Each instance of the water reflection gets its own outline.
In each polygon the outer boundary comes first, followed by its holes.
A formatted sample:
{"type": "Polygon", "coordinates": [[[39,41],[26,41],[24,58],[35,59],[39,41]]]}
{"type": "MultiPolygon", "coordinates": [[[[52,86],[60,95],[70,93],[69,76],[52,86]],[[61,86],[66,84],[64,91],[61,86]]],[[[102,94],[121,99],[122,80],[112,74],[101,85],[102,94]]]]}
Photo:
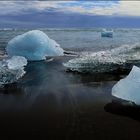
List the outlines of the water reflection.
{"type": "Polygon", "coordinates": [[[63,61],[67,61],[66,58],[60,57],[53,60],[55,61],[49,62],[42,61],[38,62],[30,62],[26,68],[27,74],[15,84],[11,85],[5,86],[5,88],[0,90],[0,109],[20,109],[18,110],[24,109],[28,109],[34,107],[34,105],[41,106],[41,104],[46,105],[44,106],[54,107],[56,111],[57,109],[62,110],[73,106],[77,104],[77,101],[81,104],[85,103],[90,104],[88,103],[104,102],[108,101],[111,97],[111,95],[106,93],[109,93],[115,81],[121,78],[123,75],[104,74],[100,74],[90,75],[86,74],[80,75],[82,74],[67,73],[62,65],[63,61]]]}
{"type": "Polygon", "coordinates": [[[140,106],[135,105],[134,103],[122,100],[116,99],[114,100],[112,100],[112,102],[105,105],[104,109],[108,112],[114,114],[127,117],[132,118],[132,119],[140,121],[140,106]]]}
{"type": "Polygon", "coordinates": [[[139,108],[133,109],[129,109],[122,107],[114,107],[114,103],[106,105],[108,103],[112,100],[111,91],[112,86],[115,84],[117,79],[124,75],[113,75],[109,74],[101,75],[89,75],[85,74],[85,75],[69,73],[65,72],[65,68],[61,65],[64,59],[59,58],[54,61],[47,63],[43,61],[29,63],[26,69],[27,72],[26,75],[15,84],[8,86],[0,90],[0,119],[3,120],[0,124],[1,126],[1,133],[7,135],[7,133],[16,135],[20,133],[25,136],[28,133],[33,134],[37,134],[45,139],[81,139],[102,139],[107,138],[114,139],[119,139],[121,134],[123,140],[126,138],[124,133],[129,134],[128,132],[135,136],[137,132],[135,129],[139,131],[140,127],[137,125],[138,130],[133,124],[133,120],[129,121],[123,117],[118,119],[118,115],[120,111],[123,115],[132,116],[138,120],[139,114],[139,108]],[[126,127],[126,125],[130,125],[131,127],[126,127]],[[117,114],[117,115],[112,115],[112,113],[117,114]],[[131,130],[132,126],[134,131],[131,130]],[[114,127],[115,124],[118,127],[114,127]],[[121,130],[125,130],[125,132],[121,130]]]}

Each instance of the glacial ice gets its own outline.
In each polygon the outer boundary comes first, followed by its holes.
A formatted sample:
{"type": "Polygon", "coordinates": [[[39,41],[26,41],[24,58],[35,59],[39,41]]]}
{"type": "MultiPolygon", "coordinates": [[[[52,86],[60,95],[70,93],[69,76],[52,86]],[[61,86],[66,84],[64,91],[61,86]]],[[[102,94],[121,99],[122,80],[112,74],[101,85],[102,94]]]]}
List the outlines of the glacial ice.
{"type": "Polygon", "coordinates": [[[101,33],[101,37],[111,37],[112,39],[113,35],[113,30],[109,30],[103,29],[103,31],[101,33]]]}
{"type": "Polygon", "coordinates": [[[7,62],[8,69],[11,69],[16,70],[21,68],[22,67],[27,65],[27,59],[23,57],[19,56],[14,56],[10,59],[5,60],[6,64],[7,62]]]}
{"type": "Polygon", "coordinates": [[[94,73],[99,72],[101,73],[106,72],[110,72],[118,69],[125,61],[117,57],[113,57],[109,54],[105,54],[102,52],[97,52],[99,53],[95,53],[91,55],[82,57],[69,60],[68,62],[63,64],[66,67],[70,70],[75,71],[81,72],[84,73],[94,73]]]}
{"type": "Polygon", "coordinates": [[[42,60],[46,59],[47,56],[59,56],[63,55],[63,50],[57,42],[51,39],[43,32],[39,30],[33,30],[28,32],[27,32],[21,35],[16,36],[16,37],[9,41],[7,46],[6,49],[7,52],[9,56],[24,56],[26,59],[31,60],[42,60]]]}
{"type": "Polygon", "coordinates": [[[1,61],[0,62],[0,85],[1,87],[6,84],[10,84],[15,82],[25,74],[24,67],[25,66],[27,65],[27,61],[24,57],[20,56],[13,56],[13,57],[8,59],[4,59],[1,61]]]}
{"type": "Polygon", "coordinates": [[[113,86],[112,91],[112,95],[118,98],[132,102],[133,102],[137,105],[140,105],[140,68],[136,66],[133,66],[132,70],[131,71],[127,77],[123,79],[122,79],[113,86]]]}
{"type": "Polygon", "coordinates": [[[87,72],[89,73],[93,73],[100,72],[98,73],[110,72],[115,71],[119,69],[120,70],[130,69],[132,66],[131,64],[139,61],[140,63],[140,45],[136,44],[132,45],[124,45],[117,48],[116,48],[109,50],[96,52],[89,54],[83,54],[76,58],[72,59],[67,62],[63,64],[68,70],[75,71],[83,73],[87,72]]]}

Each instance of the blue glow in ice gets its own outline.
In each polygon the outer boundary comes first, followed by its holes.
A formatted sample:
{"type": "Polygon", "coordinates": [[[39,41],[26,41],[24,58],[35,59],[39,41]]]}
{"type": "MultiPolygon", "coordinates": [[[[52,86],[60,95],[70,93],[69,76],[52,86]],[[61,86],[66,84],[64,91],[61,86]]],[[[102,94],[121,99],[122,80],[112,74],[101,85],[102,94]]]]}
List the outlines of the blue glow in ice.
{"type": "Polygon", "coordinates": [[[63,55],[63,50],[60,46],[60,45],[55,42],[55,41],[51,39],[43,32],[39,30],[34,30],[27,32],[21,35],[16,36],[16,37],[9,41],[7,46],[6,49],[7,52],[9,56],[24,56],[26,59],[31,60],[42,60],[46,59],[47,56],[59,56],[63,55]]]}
{"type": "Polygon", "coordinates": [[[122,79],[118,82],[117,82],[112,89],[112,95],[118,98],[123,99],[128,101],[133,102],[138,105],[140,105],[140,68],[135,66],[134,65],[131,71],[127,77],[123,79],[122,79]]]}

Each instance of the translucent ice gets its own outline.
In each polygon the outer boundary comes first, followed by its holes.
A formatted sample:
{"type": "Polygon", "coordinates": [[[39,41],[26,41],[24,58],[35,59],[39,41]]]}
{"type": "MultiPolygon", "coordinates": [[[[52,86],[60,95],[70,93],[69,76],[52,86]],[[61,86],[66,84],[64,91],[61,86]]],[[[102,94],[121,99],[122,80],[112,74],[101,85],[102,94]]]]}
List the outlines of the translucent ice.
{"type": "Polygon", "coordinates": [[[127,60],[127,61],[132,60],[140,60],[140,46],[137,42],[136,44],[130,45],[123,45],[117,48],[111,49],[110,51],[111,55],[115,56],[119,56],[120,58],[120,56],[127,60]]]}
{"type": "Polygon", "coordinates": [[[24,57],[18,56],[13,56],[13,57],[9,59],[5,59],[1,61],[0,62],[0,86],[2,86],[6,84],[14,83],[15,82],[25,74],[24,67],[25,66],[27,65],[27,61],[24,57]]]}
{"type": "Polygon", "coordinates": [[[7,62],[8,69],[14,69],[12,70],[20,69],[22,67],[27,65],[27,59],[23,57],[19,56],[14,56],[10,59],[5,60],[6,64],[7,62]]]}
{"type": "Polygon", "coordinates": [[[16,36],[16,37],[9,41],[7,46],[6,49],[7,52],[9,56],[15,56],[13,55],[20,56],[24,56],[26,59],[31,60],[43,60],[47,57],[45,56],[59,56],[63,55],[63,50],[60,46],[59,44],[58,44],[53,40],[48,37],[44,32],[37,30],[33,30],[28,32],[27,32],[21,35],[16,36]]]}
{"type": "Polygon", "coordinates": [[[96,72],[110,72],[118,70],[118,69],[121,70],[131,69],[134,64],[140,62],[140,45],[136,44],[132,45],[124,45],[114,49],[103,51],[96,52],[92,53],[82,53],[82,55],[80,55],[80,57],[69,60],[66,64],[65,62],[64,65],[68,70],[82,72],[82,73],[87,72],[93,73],[96,72]]]}
{"type": "Polygon", "coordinates": [[[140,68],[135,66],[134,65],[131,71],[127,77],[123,79],[122,79],[118,82],[117,82],[112,89],[112,95],[118,98],[123,99],[128,101],[133,102],[138,105],[140,105],[140,68]]]}
{"type": "Polygon", "coordinates": [[[68,62],[63,64],[66,67],[70,70],[75,71],[81,72],[83,73],[87,72],[91,73],[98,72],[104,73],[102,72],[110,72],[118,69],[118,68],[126,61],[122,59],[117,57],[113,57],[108,53],[103,52],[99,52],[97,53],[93,53],[93,54],[82,57],[77,58],[69,60],[68,62]]]}

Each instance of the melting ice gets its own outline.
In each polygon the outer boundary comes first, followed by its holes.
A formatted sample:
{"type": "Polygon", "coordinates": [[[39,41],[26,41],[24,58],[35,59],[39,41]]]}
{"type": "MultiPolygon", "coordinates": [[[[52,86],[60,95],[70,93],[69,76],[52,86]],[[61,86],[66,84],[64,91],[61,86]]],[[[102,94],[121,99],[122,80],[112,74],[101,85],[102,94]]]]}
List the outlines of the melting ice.
{"type": "Polygon", "coordinates": [[[131,46],[127,45],[124,45],[118,48],[113,49],[104,51],[101,51],[89,54],[81,55],[80,57],[69,60],[68,62],[63,64],[68,70],[82,72],[82,73],[87,72],[92,72],[90,73],[99,72],[111,72],[120,69],[120,70],[123,69],[129,68],[131,67],[130,63],[135,62],[140,60],[140,45],[136,44],[131,46]]]}
{"type": "Polygon", "coordinates": [[[16,37],[9,41],[7,46],[6,49],[7,52],[9,56],[24,56],[26,59],[31,60],[42,60],[46,59],[46,56],[59,56],[63,55],[63,50],[57,42],[51,39],[43,32],[39,30],[33,30],[28,32],[27,32],[21,35],[16,36],[16,37]]]}
{"type": "Polygon", "coordinates": [[[112,39],[113,35],[113,30],[109,30],[103,29],[102,33],[101,31],[101,36],[104,37],[111,37],[112,39]]]}
{"type": "Polygon", "coordinates": [[[2,86],[6,84],[10,84],[15,82],[25,74],[24,67],[25,66],[27,65],[27,61],[24,57],[20,56],[13,56],[13,57],[9,59],[5,59],[1,61],[0,62],[0,86],[2,86]]]}
{"type": "Polygon", "coordinates": [[[118,98],[120,98],[128,101],[133,102],[138,105],[140,105],[140,68],[135,66],[134,65],[131,71],[127,77],[123,79],[122,79],[118,82],[114,86],[112,89],[112,95],[118,98]]]}

